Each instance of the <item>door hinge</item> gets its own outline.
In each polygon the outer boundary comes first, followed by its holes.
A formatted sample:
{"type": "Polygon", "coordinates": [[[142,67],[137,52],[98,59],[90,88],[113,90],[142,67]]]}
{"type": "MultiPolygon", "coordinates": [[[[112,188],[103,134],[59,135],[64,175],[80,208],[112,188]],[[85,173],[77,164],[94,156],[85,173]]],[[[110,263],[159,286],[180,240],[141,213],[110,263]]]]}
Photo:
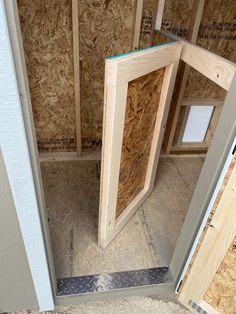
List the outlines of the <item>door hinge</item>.
{"type": "Polygon", "coordinates": [[[234,155],[236,150],[236,143],[233,149],[232,154],[233,155],[234,155]]]}
{"type": "Polygon", "coordinates": [[[202,309],[203,308],[192,300],[190,299],[188,304],[194,309],[196,313],[203,314],[209,314],[206,310],[202,309]]]}

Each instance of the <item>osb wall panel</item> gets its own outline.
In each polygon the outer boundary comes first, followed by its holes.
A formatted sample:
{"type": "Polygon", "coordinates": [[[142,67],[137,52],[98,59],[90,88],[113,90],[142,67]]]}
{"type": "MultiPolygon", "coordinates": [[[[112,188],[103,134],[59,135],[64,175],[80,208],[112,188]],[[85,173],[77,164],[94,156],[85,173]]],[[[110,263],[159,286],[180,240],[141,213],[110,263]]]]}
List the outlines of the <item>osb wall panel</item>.
{"type": "MultiPolygon", "coordinates": [[[[166,0],[164,8],[162,25],[162,29],[170,31],[179,36],[183,37],[187,39],[189,35],[189,31],[192,17],[194,10],[193,4],[195,0],[182,1],[184,0],[166,0]]],[[[140,48],[146,48],[152,44],[153,34],[153,27],[155,22],[154,20],[156,13],[157,8],[158,0],[144,0],[143,5],[143,10],[141,27],[140,38],[140,48]]]]}
{"type": "Polygon", "coordinates": [[[81,114],[82,140],[83,148],[92,149],[101,147],[102,129],[102,118],[104,90],[104,80],[105,58],[114,55],[130,51],[132,50],[133,34],[136,5],[136,0],[79,0],[79,26],[80,38],[79,42],[80,48],[80,78],[81,100],[81,114]]]}
{"type": "Polygon", "coordinates": [[[159,32],[160,31],[153,31],[152,40],[152,46],[155,46],[161,44],[173,42],[173,40],[159,32]]]}
{"type": "MultiPolygon", "coordinates": [[[[232,244],[224,258],[205,295],[204,294],[204,299],[221,313],[236,313],[235,309],[236,303],[235,304],[236,290],[236,238],[232,244]]],[[[195,252],[190,264],[186,275],[184,281],[186,280],[189,274],[194,263],[195,258],[200,250],[201,244],[204,238],[213,218],[217,208],[225,189],[228,182],[233,169],[236,167],[236,155],[234,155],[231,162],[217,196],[202,234],[200,238],[195,252]]],[[[181,287],[185,286],[183,281],[183,283],[181,287]]]]}
{"type": "Polygon", "coordinates": [[[129,83],[128,88],[128,93],[126,106],[125,121],[122,148],[120,169],[117,204],[116,211],[116,217],[118,217],[132,200],[137,196],[144,186],[153,134],[159,102],[161,92],[164,73],[164,68],[162,68],[137,79],[129,83]]]}
{"type": "Polygon", "coordinates": [[[140,36],[139,47],[140,49],[149,47],[152,43],[153,25],[153,19],[155,15],[155,11],[157,2],[157,0],[143,0],[143,8],[141,25],[140,36]]]}
{"type": "Polygon", "coordinates": [[[194,12],[194,1],[196,0],[166,0],[165,3],[163,14],[162,27],[162,29],[167,30],[183,38],[188,39],[194,12]]]}
{"type": "Polygon", "coordinates": [[[28,76],[37,138],[39,150],[40,152],[55,151],[76,151],[75,113],[73,70],[72,29],[72,25],[71,0],[49,1],[43,0],[37,1],[17,0],[18,5],[23,42],[25,53],[28,76]]]}
{"type": "MultiPolygon", "coordinates": [[[[194,16],[195,9],[194,5],[195,1],[193,0],[184,1],[182,0],[166,0],[163,13],[162,29],[169,31],[185,39],[189,39],[193,16],[194,16]]],[[[172,128],[173,119],[175,114],[176,100],[177,100],[183,73],[184,63],[180,62],[177,74],[177,77],[171,102],[170,110],[167,121],[167,125],[166,130],[164,136],[162,149],[165,151],[167,146],[171,128],[172,128]]]]}
{"type": "Polygon", "coordinates": [[[204,297],[205,302],[206,301],[222,314],[236,314],[236,237],[232,244],[218,270],[204,297]]]}
{"type": "MultiPolygon", "coordinates": [[[[210,304],[221,313],[233,314],[236,313],[236,236],[233,242],[223,260],[208,289],[204,296],[204,300],[210,304]]],[[[234,156],[231,163],[226,175],[223,183],[219,192],[206,227],[206,229],[208,228],[214,215],[216,209],[219,203],[224,191],[233,169],[236,165],[236,156],[234,156]]]]}
{"type": "MultiPolygon", "coordinates": [[[[231,61],[236,62],[236,53],[235,49],[236,41],[236,0],[231,0],[227,1],[221,0],[216,1],[210,0],[206,0],[197,40],[197,45],[198,45],[231,61]]],[[[214,83],[196,71],[191,68],[185,94],[186,97],[213,98],[223,100],[225,96],[225,92],[214,83]]]]}

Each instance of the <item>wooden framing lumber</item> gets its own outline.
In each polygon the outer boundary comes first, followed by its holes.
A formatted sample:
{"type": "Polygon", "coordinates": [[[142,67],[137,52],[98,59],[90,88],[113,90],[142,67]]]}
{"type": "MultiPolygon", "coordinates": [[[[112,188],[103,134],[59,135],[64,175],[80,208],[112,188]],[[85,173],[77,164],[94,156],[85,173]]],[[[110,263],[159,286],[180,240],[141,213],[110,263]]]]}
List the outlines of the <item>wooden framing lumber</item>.
{"type": "Polygon", "coordinates": [[[215,130],[222,111],[223,106],[215,106],[210,122],[206,134],[204,141],[207,145],[210,145],[212,139],[214,135],[215,130]]]}
{"type": "MultiPolygon", "coordinates": [[[[191,67],[192,67],[211,80],[223,88],[228,91],[230,87],[236,68],[235,64],[205,49],[192,44],[167,31],[163,32],[163,33],[168,35],[177,40],[182,41],[183,47],[181,55],[181,59],[191,67]]],[[[165,150],[167,154],[173,149],[172,145],[174,137],[180,111],[182,104],[177,104],[175,114],[172,121],[172,125],[168,139],[168,142],[165,150]]],[[[184,95],[184,90],[180,86],[180,90],[178,98],[180,101],[180,97],[181,89],[183,93],[182,96],[184,95]]],[[[185,73],[182,82],[186,79],[186,83],[187,81],[186,71],[185,73]]]]}
{"type": "Polygon", "coordinates": [[[73,40],[73,47],[74,69],[74,87],[75,101],[76,123],[76,134],[77,152],[78,156],[81,156],[82,151],[81,134],[81,122],[80,101],[80,70],[79,49],[79,20],[78,13],[79,15],[78,8],[78,0],[72,0],[72,18],[73,40]]]}
{"type": "Polygon", "coordinates": [[[182,47],[182,42],[173,42],[162,46],[154,47],[124,55],[112,57],[107,59],[109,65],[107,71],[107,84],[110,86],[116,87],[127,83],[141,76],[142,76],[162,67],[169,65],[179,60],[182,47]]]}
{"type": "Polygon", "coordinates": [[[228,91],[230,87],[235,70],[235,64],[217,55],[212,53],[207,50],[194,45],[187,42],[184,43],[181,55],[181,59],[186,63],[224,89],[228,91]]]}
{"type": "Polygon", "coordinates": [[[213,217],[201,244],[200,249],[196,256],[179,297],[180,300],[183,304],[188,305],[190,299],[197,303],[202,302],[203,297],[211,282],[224,257],[236,235],[236,164],[234,167],[224,190],[224,192],[218,204],[213,217]]]}
{"type": "Polygon", "coordinates": [[[184,98],[183,101],[182,106],[207,106],[222,107],[224,103],[223,101],[220,101],[216,99],[208,98],[184,98]]]}
{"type": "Polygon", "coordinates": [[[133,45],[133,50],[137,50],[139,47],[139,42],[141,26],[142,17],[143,5],[143,0],[136,0],[136,8],[135,19],[134,28],[133,45]]]}
{"type": "Polygon", "coordinates": [[[154,28],[156,30],[161,30],[163,15],[165,3],[165,0],[158,0],[157,8],[156,13],[155,23],[154,28]]]}
{"type": "Polygon", "coordinates": [[[105,101],[103,137],[104,141],[102,156],[102,173],[99,222],[99,246],[105,248],[123,227],[150,193],[152,189],[157,165],[169,107],[179,61],[181,49],[181,43],[175,43],[148,49],[144,51],[138,52],[115,58],[107,59],[106,64],[105,93],[105,101]],[[148,161],[148,165],[144,187],[137,195],[127,206],[123,212],[116,218],[116,207],[120,168],[124,125],[126,102],[129,82],[139,77],[159,69],[166,67],[154,129],[153,137],[148,161]]]}
{"type": "Polygon", "coordinates": [[[39,153],[39,160],[40,162],[59,161],[72,161],[91,160],[101,160],[101,152],[99,151],[95,151],[91,152],[82,152],[84,153],[80,156],[75,152],[67,152],[43,153],[39,153]]]}
{"type": "MultiPolygon", "coordinates": [[[[184,65],[182,71],[183,71],[181,83],[179,86],[179,90],[177,96],[176,103],[176,107],[174,113],[174,114],[171,119],[171,123],[169,133],[168,131],[168,136],[167,143],[165,149],[166,153],[170,153],[172,146],[179,116],[184,96],[185,89],[186,87],[189,74],[190,68],[188,65],[184,65]]],[[[193,20],[190,32],[190,36],[189,39],[191,43],[196,43],[197,36],[200,25],[201,19],[202,16],[205,3],[205,0],[197,0],[199,1],[195,1],[195,17],[193,20]]]]}

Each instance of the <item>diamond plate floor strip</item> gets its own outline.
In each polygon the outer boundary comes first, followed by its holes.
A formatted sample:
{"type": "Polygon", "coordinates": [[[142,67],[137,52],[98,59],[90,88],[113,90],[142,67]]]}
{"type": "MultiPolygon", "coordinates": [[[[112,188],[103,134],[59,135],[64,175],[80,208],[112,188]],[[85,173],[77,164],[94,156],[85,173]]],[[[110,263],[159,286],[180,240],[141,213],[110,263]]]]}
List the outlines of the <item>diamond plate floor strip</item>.
{"type": "Polygon", "coordinates": [[[141,287],[155,285],[172,282],[173,279],[167,267],[161,267],[157,268],[152,268],[146,269],[112,273],[91,275],[57,279],[57,296],[79,295],[97,292],[102,292],[120,289],[125,289],[134,287],[141,287]]]}

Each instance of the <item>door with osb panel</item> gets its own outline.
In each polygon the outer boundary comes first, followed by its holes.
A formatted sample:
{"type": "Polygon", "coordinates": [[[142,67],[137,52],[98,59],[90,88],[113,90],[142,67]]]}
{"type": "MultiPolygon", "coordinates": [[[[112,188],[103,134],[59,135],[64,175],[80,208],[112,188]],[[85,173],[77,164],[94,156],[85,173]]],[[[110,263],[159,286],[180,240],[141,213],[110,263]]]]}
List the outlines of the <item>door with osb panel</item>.
{"type": "Polygon", "coordinates": [[[180,42],[174,42],[166,44],[106,59],[105,78],[105,95],[103,135],[102,166],[100,200],[99,231],[98,237],[100,247],[105,248],[120,231],[152,191],[167,117],[182,46],[180,42]]]}

